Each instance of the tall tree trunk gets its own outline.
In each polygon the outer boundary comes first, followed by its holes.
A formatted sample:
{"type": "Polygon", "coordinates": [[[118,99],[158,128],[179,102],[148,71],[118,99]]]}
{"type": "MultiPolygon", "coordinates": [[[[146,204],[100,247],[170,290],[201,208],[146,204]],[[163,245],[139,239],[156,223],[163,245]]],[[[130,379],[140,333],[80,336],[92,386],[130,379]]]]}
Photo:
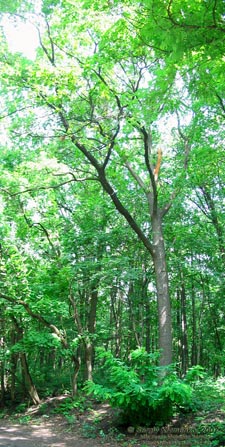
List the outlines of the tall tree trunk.
{"type": "MultiPolygon", "coordinates": [[[[98,161],[93,152],[81,141],[79,141],[76,134],[70,135],[71,142],[80,150],[91,165],[95,168],[98,175],[96,179],[101,183],[103,190],[107,193],[117,210],[126,220],[131,228],[136,234],[143,245],[147,249],[153,260],[155,272],[157,293],[158,307],[159,339],[159,348],[162,350],[161,361],[162,366],[172,363],[172,331],[170,301],[168,279],[165,250],[162,228],[162,219],[168,211],[172,203],[172,198],[161,211],[158,205],[158,201],[157,184],[161,160],[161,151],[159,151],[159,156],[157,164],[157,171],[156,173],[151,161],[152,138],[150,133],[145,128],[138,125],[138,131],[142,134],[144,146],[144,156],[146,168],[150,183],[150,188],[145,184],[137,173],[136,173],[128,162],[125,165],[138,184],[143,190],[148,200],[151,218],[152,228],[152,243],[148,237],[130,213],[128,208],[119,198],[113,184],[107,174],[106,169],[111,157],[112,151],[116,142],[116,138],[120,130],[120,122],[118,121],[117,127],[113,134],[103,163],[98,161]]],[[[69,123],[61,108],[57,112],[64,128],[67,134],[70,128],[69,123]]],[[[101,83],[103,80],[102,75],[100,77],[101,83]]],[[[48,102],[47,105],[52,108],[48,102]]]]}
{"type": "Polygon", "coordinates": [[[172,335],[171,312],[170,299],[169,294],[168,275],[166,261],[166,257],[161,218],[160,213],[154,213],[152,217],[153,248],[153,260],[156,280],[158,313],[159,333],[159,347],[162,351],[162,354],[160,358],[160,365],[165,366],[172,363],[172,335]]]}

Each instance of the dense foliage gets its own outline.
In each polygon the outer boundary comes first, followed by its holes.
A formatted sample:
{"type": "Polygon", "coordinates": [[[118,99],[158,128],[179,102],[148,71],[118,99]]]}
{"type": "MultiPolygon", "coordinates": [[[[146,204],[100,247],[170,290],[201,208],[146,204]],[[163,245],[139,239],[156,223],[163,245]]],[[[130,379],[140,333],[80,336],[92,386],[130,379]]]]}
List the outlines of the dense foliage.
{"type": "MultiPolygon", "coordinates": [[[[139,408],[139,391],[143,390],[145,402],[156,383],[153,407],[159,402],[168,403],[168,418],[175,403],[182,405],[187,401],[186,386],[171,372],[160,387],[157,381],[158,365],[153,367],[150,360],[160,350],[159,363],[164,369],[173,362],[180,378],[184,378],[189,368],[199,364],[216,377],[224,374],[225,361],[224,300],[225,227],[224,212],[225,159],[224,150],[224,54],[225,9],[223,1],[142,1],[131,0],[97,1],[45,0],[0,3],[1,21],[1,40],[0,63],[1,73],[0,214],[0,344],[1,404],[24,400],[28,395],[35,404],[41,397],[65,391],[74,395],[87,379],[91,381],[95,372],[95,350],[104,346],[108,376],[117,374],[133,376],[134,389],[112,388],[110,398],[120,400],[126,413],[135,400],[135,411],[143,414],[145,407],[139,408]],[[13,23],[16,37],[17,27],[30,25],[39,43],[32,58],[10,46],[8,33],[13,23]],[[145,363],[154,380],[143,385],[140,376],[126,364],[143,347],[146,351],[145,363]]],[[[159,418],[148,415],[150,425],[159,418]]],[[[109,385],[102,382],[102,390],[109,385]]]]}
{"type": "Polygon", "coordinates": [[[162,425],[168,422],[176,411],[187,411],[191,409],[192,395],[192,391],[191,386],[178,378],[175,372],[172,368],[166,371],[160,367],[156,367],[157,354],[148,354],[143,348],[130,352],[129,365],[117,358],[114,358],[110,352],[100,350],[98,358],[104,361],[102,368],[102,377],[107,377],[104,385],[91,382],[87,383],[86,389],[99,399],[109,401],[112,406],[122,410],[121,419],[121,423],[133,426],[148,425],[146,426],[162,425]]]}

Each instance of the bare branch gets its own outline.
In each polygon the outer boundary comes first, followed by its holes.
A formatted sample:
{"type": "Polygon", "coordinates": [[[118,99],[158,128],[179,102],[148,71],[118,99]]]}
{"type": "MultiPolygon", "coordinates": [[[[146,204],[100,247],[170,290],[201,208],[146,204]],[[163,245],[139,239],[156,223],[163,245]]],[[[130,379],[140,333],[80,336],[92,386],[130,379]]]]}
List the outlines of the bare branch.
{"type": "Polygon", "coordinates": [[[178,126],[178,132],[181,138],[184,142],[185,155],[184,158],[184,169],[187,170],[188,166],[189,159],[189,155],[191,148],[191,147],[189,144],[189,140],[187,136],[185,135],[181,129],[180,117],[177,110],[176,111],[178,126]]]}
{"type": "Polygon", "coordinates": [[[225,113],[225,107],[223,98],[221,98],[221,96],[217,93],[216,92],[216,96],[218,99],[224,113],[225,113]]]}
{"type": "Polygon", "coordinates": [[[142,189],[146,192],[146,187],[144,183],[140,177],[134,170],[130,163],[129,162],[125,162],[125,165],[128,169],[132,176],[137,182],[142,189]]]}
{"type": "Polygon", "coordinates": [[[35,24],[33,24],[38,32],[39,42],[42,48],[48,59],[53,66],[55,66],[55,61],[54,44],[51,35],[50,31],[50,27],[48,22],[46,18],[45,17],[45,21],[47,26],[47,32],[49,39],[51,47],[51,55],[50,53],[44,44],[42,38],[41,33],[39,27],[35,24]]]}
{"type": "Polygon", "coordinates": [[[45,21],[46,19],[47,31],[51,47],[51,59],[52,65],[55,65],[55,57],[54,44],[53,40],[51,36],[49,23],[48,22],[46,18],[45,21]]]}
{"type": "Polygon", "coordinates": [[[178,191],[174,190],[171,195],[170,198],[170,199],[166,205],[161,209],[161,217],[163,218],[168,212],[173,204],[173,202],[176,197],[178,193],[178,191]]]}
{"type": "Polygon", "coordinates": [[[4,115],[0,116],[0,120],[3,119],[7,118],[8,117],[17,113],[18,112],[24,111],[25,110],[30,109],[32,108],[33,110],[33,105],[29,106],[27,106],[17,109],[16,109],[13,111],[9,113],[7,113],[4,115]]]}
{"type": "Polygon", "coordinates": [[[120,126],[119,121],[115,132],[111,140],[111,142],[109,146],[105,160],[103,164],[103,169],[105,169],[110,159],[110,158],[112,151],[113,148],[115,144],[116,138],[120,130],[120,126]]]}
{"type": "Polygon", "coordinates": [[[72,285],[70,283],[69,292],[69,300],[72,305],[74,313],[74,319],[77,326],[78,331],[80,335],[82,335],[84,331],[83,332],[83,327],[81,321],[77,308],[75,299],[73,293],[72,289],[72,285]]]}
{"type": "Polygon", "coordinates": [[[29,192],[40,191],[42,190],[57,189],[67,184],[75,182],[79,182],[92,181],[97,179],[96,177],[82,178],[83,179],[76,178],[74,174],[70,172],[66,174],[69,174],[73,176],[74,177],[70,180],[68,180],[60,183],[56,185],[48,186],[40,186],[31,188],[27,188],[21,191],[15,192],[17,193],[12,193],[8,190],[4,188],[0,188],[0,190],[7,194],[11,197],[15,197],[26,193],[29,192]]]}

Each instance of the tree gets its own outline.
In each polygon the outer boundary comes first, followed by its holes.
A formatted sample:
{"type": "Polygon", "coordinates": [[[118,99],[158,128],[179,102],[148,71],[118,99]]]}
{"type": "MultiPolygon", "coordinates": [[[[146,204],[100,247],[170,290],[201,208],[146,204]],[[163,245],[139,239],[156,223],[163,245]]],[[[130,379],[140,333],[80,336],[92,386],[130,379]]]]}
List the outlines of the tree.
{"type": "MultiPolygon", "coordinates": [[[[108,30],[102,37],[98,35],[101,29],[85,30],[82,37],[83,46],[88,48],[88,56],[71,53],[67,43],[64,50],[63,43],[57,37],[59,30],[53,25],[55,14],[61,13],[63,29],[67,26],[73,34],[71,21],[65,9],[60,11],[57,9],[46,17],[47,35],[43,38],[40,34],[41,56],[33,65],[22,59],[17,60],[22,62],[19,84],[29,90],[36,105],[41,110],[48,110],[44,125],[50,133],[50,121],[54,137],[58,134],[60,141],[52,145],[57,154],[61,158],[62,147],[66,147],[71,153],[73,145],[80,154],[69,161],[68,156],[64,161],[72,171],[65,176],[74,182],[79,181],[79,171],[89,171],[87,178],[99,182],[112,201],[117,211],[122,214],[152,257],[155,270],[158,301],[159,335],[159,347],[163,350],[162,363],[167,364],[172,361],[172,340],[169,290],[162,225],[162,219],[170,208],[170,203],[160,206],[158,199],[158,181],[160,165],[160,152],[158,156],[157,168],[154,172],[154,157],[153,136],[149,128],[150,122],[154,122],[158,107],[152,107],[150,120],[146,119],[146,111],[139,113],[138,106],[143,107],[145,101],[141,84],[146,82],[146,74],[151,66],[156,70],[158,61],[148,57],[148,49],[139,51],[137,43],[135,46],[136,56],[132,57],[128,42],[124,41],[125,33],[131,32],[124,20],[117,20],[111,25],[109,17],[105,16],[108,22],[108,30]],[[129,186],[131,203],[133,195],[132,188],[139,189],[139,198],[145,205],[147,214],[148,207],[152,236],[152,242],[147,232],[141,228],[141,219],[133,217],[125,201],[129,200],[125,191],[127,187],[127,177],[133,186],[129,186]],[[62,74],[63,65],[75,63],[76,68],[62,74]],[[122,51],[115,59],[115,50],[124,42],[122,51]],[[110,43],[112,36],[115,48],[110,51],[110,43]],[[132,148],[127,145],[127,139],[133,140],[132,148]],[[43,70],[43,55],[45,56],[47,64],[43,70]],[[116,41],[114,35],[121,33],[121,38],[116,41]],[[75,164],[79,159],[79,169],[75,164]],[[109,49],[109,58],[105,55],[109,49]],[[135,164],[131,163],[135,157],[135,164]],[[118,186],[120,192],[115,191],[118,186]],[[76,92],[73,90],[76,83],[76,92]]],[[[30,124],[23,119],[23,123],[28,132],[35,135],[34,121],[30,124]]],[[[87,16],[83,13],[77,31],[80,31],[87,16]]],[[[37,131],[40,139],[41,122],[37,131]]],[[[10,80],[15,81],[15,76],[13,72],[10,80]]],[[[12,68],[10,59],[6,64],[12,68]]],[[[25,99],[24,108],[29,107],[25,99]]],[[[97,13],[93,13],[95,20],[97,13]]]]}
{"type": "MultiPolygon", "coordinates": [[[[85,233],[89,228],[77,223],[74,217],[80,199],[85,208],[79,216],[85,216],[88,208],[93,215],[95,208],[86,198],[94,188],[98,197],[104,197],[104,206],[111,210],[111,204],[115,207],[114,221],[122,215],[127,226],[137,235],[141,260],[143,247],[153,260],[158,308],[159,346],[162,350],[161,363],[165,365],[172,361],[172,326],[164,234],[166,235],[167,259],[171,260],[173,247],[180,264],[187,262],[189,268],[177,268],[176,262],[170,269],[175,279],[175,290],[182,294],[181,315],[184,319],[185,302],[189,302],[191,287],[185,276],[192,263],[198,271],[200,246],[190,255],[193,239],[188,237],[189,246],[181,236],[182,225],[191,222],[198,222],[198,228],[205,224],[204,216],[199,216],[194,206],[201,208],[210,219],[216,232],[219,250],[223,253],[222,217],[217,202],[218,190],[214,190],[216,175],[210,169],[210,163],[215,161],[214,153],[221,157],[223,108],[221,75],[223,68],[221,45],[218,37],[223,35],[223,10],[220,2],[207,4],[200,2],[191,4],[171,1],[157,3],[147,0],[140,5],[133,1],[119,2],[78,2],[74,5],[67,1],[42,4],[42,14],[36,15],[26,12],[26,2],[22,6],[24,20],[32,20],[39,33],[40,43],[35,61],[31,61],[18,54],[8,54],[6,46],[2,54],[2,95],[6,110],[3,116],[7,124],[11,147],[3,150],[7,152],[5,168],[16,175],[9,186],[7,179],[3,179],[3,193],[15,198],[22,197],[17,202],[30,229],[40,231],[47,240],[56,271],[57,265],[63,271],[62,263],[69,258],[68,252],[61,262],[58,250],[57,227],[64,236],[59,245],[76,257],[77,264],[84,261],[79,287],[73,285],[74,268],[68,267],[71,288],[65,287],[66,292],[71,291],[70,300],[75,316],[77,308],[74,293],[83,298],[77,301],[80,315],[84,316],[78,333],[85,332],[86,341],[93,339],[96,314],[104,265],[107,236],[103,245],[94,242],[93,255],[97,261],[96,270],[92,269],[84,253],[71,247],[59,221],[60,211],[69,225],[71,240],[77,224],[86,248],[85,233]],[[33,197],[39,197],[44,205],[40,207],[42,220],[37,222],[31,209],[33,197]],[[88,296],[93,298],[93,314],[82,313],[82,299],[88,304],[88,296]],[[54,219],[46,218],[50,190],[54,219]],[[210,151],[206,172],[199,165],[210,151]],[[94,280],[87,281],[86,268],[94,275],[94,280]],[[216,90],[211,73],[215,74],[218,81],[216,90]],[[23,164],[24,176],[19,173],[19,165],[23,164]],[[204,66],[210,59],[210,71],[204,66]],[[172,127],[171,131],[165,130],[163,126],[172,127]],[[209,80],[205,89],[205,76],[209,80]],[[36,168],[42,162],[43,169],[36,168]],[[50,233],[53,226],[55,234],[50,233]]],[[[117,326],[116,338],[119,344],[122,309],[117,287],[111,294],[111,317],[117,326]]],[[[182,362],[188,364],[188,313],[185,325],[185,353],[182,362]]],[[[128,299],[135,295],[136,282],[127,279],[128,299]]],[[[200,261],[203,270],[214,263],[212,257],[209,263],[205,259],[200,261]]],[[[104,218],[96,205],[96,215],[104,228],[104,218]]],[[[133,325],[136,312],[128,306],[133,325]]],[[[144,291],[145,273],[140,280],[144,291]]],[[[207,249],[206,244],[203,249],[205,258],[207,249]]],[[[138,331],[134,331],[138,341],[138,331]]],[[[78,316],[75,325],[79,326],[78,316]]]]}

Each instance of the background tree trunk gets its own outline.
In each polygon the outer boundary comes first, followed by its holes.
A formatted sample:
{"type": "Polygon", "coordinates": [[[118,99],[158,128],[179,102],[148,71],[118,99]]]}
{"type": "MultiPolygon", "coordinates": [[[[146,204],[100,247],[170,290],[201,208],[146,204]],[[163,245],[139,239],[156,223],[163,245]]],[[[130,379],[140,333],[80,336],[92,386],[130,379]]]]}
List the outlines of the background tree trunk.
{"type": "Polygon", "coordinates": [[[181,290],[180,296],[181,300],[181,361],[182,375],[185,376],[188,368],[189,359],[188,358],[188,346],[187,329],[187,325],[186,304],[186,295],[185,286],[182,277],[181,290]]]}
{"type": "Polygon", "coordinates": [[[36,405],[36,404],[40,404],[41,401],[38,394],[29,371],[27,359],[25,353],[21,353],[20,356],[21,363],[22,367],[22,371],[23,373],[26,386],[28,393],[31,398],[32,402],[36,405]]]}
{"type": "Polygon", "coordinates": [[[0,340],[0,381],[1,385],[0,394],[0,406],[3,407],[4,407],[5,399],[5,369],[4,350],[4,340],[3,336],[0,340]]]}

